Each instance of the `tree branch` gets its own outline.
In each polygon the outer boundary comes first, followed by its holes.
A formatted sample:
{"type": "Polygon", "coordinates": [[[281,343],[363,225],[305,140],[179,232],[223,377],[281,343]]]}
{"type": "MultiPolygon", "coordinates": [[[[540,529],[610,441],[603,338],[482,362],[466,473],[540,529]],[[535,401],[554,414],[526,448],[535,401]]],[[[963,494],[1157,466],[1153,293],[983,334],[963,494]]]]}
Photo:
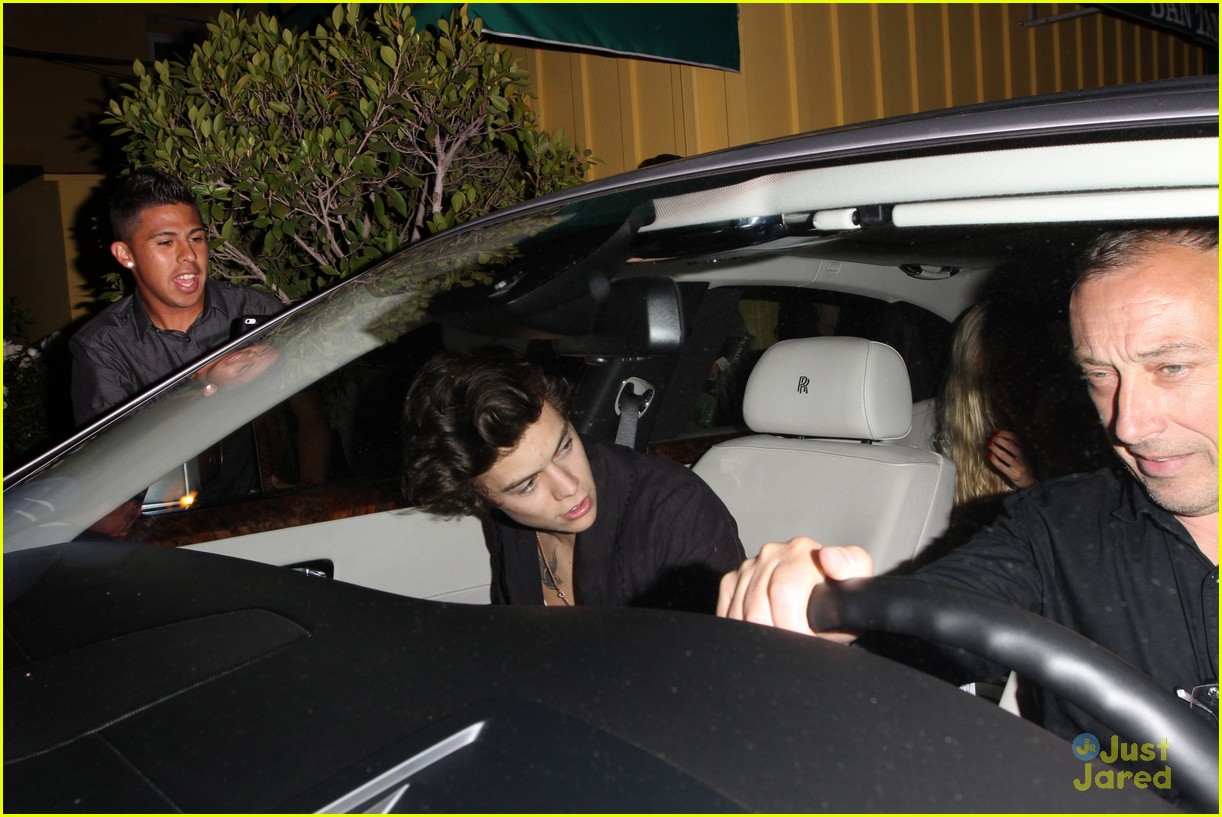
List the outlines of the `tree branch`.
{"type": "Polygon", "coordinates": [[[257,263],[230,242],[226,241],[222,245],[220,255],[225,258],[238,264],[248,270],[251,274],[247,277],[257,280],[284,303],[288,304],[292,301],[287,294],[277,286],[270,282],[267,275],[257,263]]]}

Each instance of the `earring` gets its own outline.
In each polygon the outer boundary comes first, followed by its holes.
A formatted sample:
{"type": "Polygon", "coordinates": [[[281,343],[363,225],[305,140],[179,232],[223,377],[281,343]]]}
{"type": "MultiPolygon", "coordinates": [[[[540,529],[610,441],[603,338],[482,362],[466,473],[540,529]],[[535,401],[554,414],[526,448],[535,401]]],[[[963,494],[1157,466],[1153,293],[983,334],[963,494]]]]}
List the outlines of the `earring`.
{"type": "Polygon", "coordinates": [[[130,261],[125,263],[128,268],[134,268],[134,262],[130,261]]]}

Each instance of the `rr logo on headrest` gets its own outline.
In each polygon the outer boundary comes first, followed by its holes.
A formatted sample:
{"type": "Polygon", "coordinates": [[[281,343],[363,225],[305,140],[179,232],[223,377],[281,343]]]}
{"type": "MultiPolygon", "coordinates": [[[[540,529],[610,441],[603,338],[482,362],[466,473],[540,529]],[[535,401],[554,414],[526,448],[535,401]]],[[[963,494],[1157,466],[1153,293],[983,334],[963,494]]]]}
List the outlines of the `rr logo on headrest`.
{"type": "Polygon", "coordinates": [[[797,393],[802,394],[808,394],[808,387],[810,383],[810,379],[806,376],[800,376],[798,380],[797,389],[797,393]]]}

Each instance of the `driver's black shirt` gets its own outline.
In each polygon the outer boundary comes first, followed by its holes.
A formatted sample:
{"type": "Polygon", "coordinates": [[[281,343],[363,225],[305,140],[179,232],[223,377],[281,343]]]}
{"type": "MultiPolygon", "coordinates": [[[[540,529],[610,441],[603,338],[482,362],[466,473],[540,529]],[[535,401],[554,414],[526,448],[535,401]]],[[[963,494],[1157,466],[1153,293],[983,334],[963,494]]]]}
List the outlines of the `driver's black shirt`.
{"type": "MultiPolygon", "coordinates": [[[[1003,515],[964,545],[915,573],[918,578],[960,587],[1010,601],[1071,628],[1122,657],[1170,692],[1218,681],[1218,569],[1199,549],[1183,525],[1170,513],[1153,503],[1136,480],[1106,470],[1043,483],[1007,499],[1003,515]]],[[[1108,741],[1113,732],[1073,706],[1040,689],[1035,696],[1040,710],[1034,719],[1069,741],[1086,731],[1108,741]]]]}

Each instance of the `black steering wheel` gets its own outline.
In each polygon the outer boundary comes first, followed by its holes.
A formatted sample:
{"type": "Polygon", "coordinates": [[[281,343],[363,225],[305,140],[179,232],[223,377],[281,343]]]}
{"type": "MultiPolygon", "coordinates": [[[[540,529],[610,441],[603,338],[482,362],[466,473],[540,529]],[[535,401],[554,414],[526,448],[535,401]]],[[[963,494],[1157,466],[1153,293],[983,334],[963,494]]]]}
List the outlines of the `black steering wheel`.
{"type": "Polygon", "coordinates": [[[1218,812],[1218,735],[1182,701],[1116,655],[1063,626],[1028,611],[973,592],[896,576],[823,583],[814,589],[807,609],[810,626],[815,630],[881,631],[916,636],[969,651],[1006,666],[1073,704],[1133,742],[1155,744],[1164,739],[1170,742],[1169,757],[1184,795],[1213,814],[1218,812]]]}

